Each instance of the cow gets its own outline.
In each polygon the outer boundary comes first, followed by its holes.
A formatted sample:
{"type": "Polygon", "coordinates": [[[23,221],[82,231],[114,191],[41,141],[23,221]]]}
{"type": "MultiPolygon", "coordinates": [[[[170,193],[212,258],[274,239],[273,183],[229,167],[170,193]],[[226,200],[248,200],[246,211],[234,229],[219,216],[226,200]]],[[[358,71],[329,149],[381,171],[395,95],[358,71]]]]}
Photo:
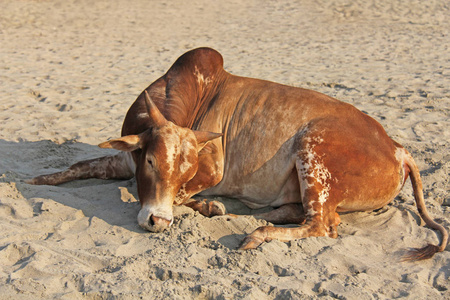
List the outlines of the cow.
{"type": "Polygon", "coordinates": [[[27,183],[53,185],[73,180],[90,178],[113,179],[128,179],[135,176],[141,208],[137,217],[140,227],[153,232],[161,232],[173,224],[173,205],[186,205],[208,217],[226,214],[225,207],[217,201],[194,200],[193,195],[217,195],[238,199],[251,208],[274,207],[271,211],[255,216],[276,224],[299,224],[293,228],[266,226],[258,228],[243,240],[240,249],[253,249],[273,239],[287,241],[314,236],[338,237],[337,227],[340,222],[339,213],[376,210],[390,203],[396,196],[410,177],[419,214],[428,226],[442,234],[442,243],[408,251],[404,260],[419,260],[429,258],[445,249],[448,242],[448,234],[445,228],[434,221],[427,213],[419,171],[411,155],[399,144],[390,138],[379,123],[353,106],[318,92],[257,79],[236,76],[224,71],[222,54],[211,48],[197,48],[180,56],[167,72],[144,90],[128,110],[122,128],[121,137],[101,143],[100,147],[121,150],[118,154],[76,163],[64,171],[31,179],[27,183]]]}

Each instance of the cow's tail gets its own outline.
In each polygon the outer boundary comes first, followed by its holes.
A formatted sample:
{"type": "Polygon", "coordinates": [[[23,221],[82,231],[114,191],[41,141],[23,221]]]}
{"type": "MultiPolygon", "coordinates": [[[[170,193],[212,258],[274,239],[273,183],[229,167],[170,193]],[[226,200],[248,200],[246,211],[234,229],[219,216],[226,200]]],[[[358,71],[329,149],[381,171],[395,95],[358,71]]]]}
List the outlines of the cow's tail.
{"type": "Polygon", "coordinates": [[[67,169],[61,172],[45,175],[41,175],[25,181],[27,184],[42,185],[56,185],[75,180],[92,178],[107,179],[128,179],[134,177],[134,163],[131,157],[131,154],[127,152],[121,152],[115,155],[107,156],[79,162],[71,166],[67,169]]]}
{"type": "Polygon", "coordinates": [[[425,221],[426,225],[433,229],[441,232],[442,238],[441,243],[438,245],[429,244],[422,248],[415,248],[411,249],[402,257],[401,261],[415,261],[427,259],[432,257],[435,253],[444,251],[448,243],[448,233],[446,229],[441,225],[435,222],[429,215],[426,208],[423,194],[423,190],[422,183],[420,175],[419,170],[413,159],[411,155],[407,154],[404,162],[409,169],[409,173],[414,193],[414,195],[419,214],[420,214],[421,218],[425,221]]]}

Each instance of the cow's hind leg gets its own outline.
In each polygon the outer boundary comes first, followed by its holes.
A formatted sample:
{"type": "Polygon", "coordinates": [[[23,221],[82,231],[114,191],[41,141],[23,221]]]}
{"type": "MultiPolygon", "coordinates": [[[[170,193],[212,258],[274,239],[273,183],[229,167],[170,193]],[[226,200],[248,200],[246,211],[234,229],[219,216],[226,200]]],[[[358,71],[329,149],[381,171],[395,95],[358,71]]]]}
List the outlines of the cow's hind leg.
{"type": "Polygon", "coordinates": [[[337,204],[333,196],[332,184],[334,180],[326,167],[323,163],[318,155],[313,152],[314,148],[307,145],[303,148],[305,153],[300,152],[296,164],[299,179],[303,209],[306,215],[306,220],[304,224],[293,228],[288,228],[268,226],[264,226],[257,229],[244,239],[239,249],[243,250],[256,248],[261,244],[275,239],[286,242],[291,240],[312,237],[326,236],[336,238],[337,236],[337,229],[340,219],[336,211],[337,204]]]}
{"type": "Polygon", "coordinates": [[[321,210],[322,206],[318,203],[311,203],[310,206],[311,209],[307,215],[304,224],[293,228],[266,226],[259,227],[244,239],[239,249],[244,250],[256,248],[263,243],[276,239],[285,242],[296,239],[300,239],[308,237],[314,237],[325,236],[335,238],[337,237],[337,226],[340,222],[340,216],[333,210],[329,211],[325,210],[321,210]]]}
{"type": "Polygon", "coordinates": [[[79,162],[69,167],[67,170],[51,174],[38,176],[26,181],[28,183],[38,185],[56,185],[75,180],[92,178],[105,179],[128,179],[134,177],[134,165],[130,153],[121,152],[115,155],[102,157],[94,159],[79,162]]]}

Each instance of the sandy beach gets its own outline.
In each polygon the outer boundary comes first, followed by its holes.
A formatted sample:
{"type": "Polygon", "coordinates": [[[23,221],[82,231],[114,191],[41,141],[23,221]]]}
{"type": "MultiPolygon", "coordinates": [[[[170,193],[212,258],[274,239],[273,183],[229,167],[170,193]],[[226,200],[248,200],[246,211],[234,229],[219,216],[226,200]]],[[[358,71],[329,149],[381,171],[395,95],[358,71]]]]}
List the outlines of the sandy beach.
{"type": "Polygon", "coordinates": [[[421,171],[427,208],[431,216],[448,229],[450,225],[449,171],[450,163],[450,4],[446,1],[388,0],[324,1],[233,1],[55,0],[3,0],[0,8],[0,299],[395,299],[450,299],[450,247],[425,262],[398,262],[405,249],[439,243],[440,235],[424,225],[418,214],[409,180],[393,202],[378,211],[342,214],[338,238],[311,238],[289,242],[272,241],[250,251],[236,251],[244,236],[265,223],[247,214],[255,213],[234,199],[212,198],[224,202],[229,212],[244,215],[234,219],[207,218],[186,207],[174,207],[174,225],[168,231],[156,234],[141,229],[136,221],[139,205],[135,180],[111,181],[92,179],[67,183],[59,186],[35,186],[24,183],[25,179],[62,170],[76,162],[117,152],[98,148],[99,143],[119,136],[125,113],[142,90],[166,72],[177,58],[190,49],[206,46],[216,49],[223,55],[226,70],[233,74],[263,79],[319,91],[355,106],[380,122],[391,136],[411,153],[421,171]]]}

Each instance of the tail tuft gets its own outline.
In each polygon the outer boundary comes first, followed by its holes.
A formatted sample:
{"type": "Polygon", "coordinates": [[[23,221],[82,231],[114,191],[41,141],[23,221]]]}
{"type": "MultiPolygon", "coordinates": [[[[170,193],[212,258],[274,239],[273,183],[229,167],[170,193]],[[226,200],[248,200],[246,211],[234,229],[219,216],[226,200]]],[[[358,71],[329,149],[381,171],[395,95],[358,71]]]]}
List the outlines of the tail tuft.
{"type": "Polygon", "coordinates": [[[407,251],[402,257],[400,261],[402,262],[413,261],[419,261],[431,258],[436,253],[440,251],[440,247],[436,245],[429,244],[425,247],[421,248],[413,248],[407,251]]]}

